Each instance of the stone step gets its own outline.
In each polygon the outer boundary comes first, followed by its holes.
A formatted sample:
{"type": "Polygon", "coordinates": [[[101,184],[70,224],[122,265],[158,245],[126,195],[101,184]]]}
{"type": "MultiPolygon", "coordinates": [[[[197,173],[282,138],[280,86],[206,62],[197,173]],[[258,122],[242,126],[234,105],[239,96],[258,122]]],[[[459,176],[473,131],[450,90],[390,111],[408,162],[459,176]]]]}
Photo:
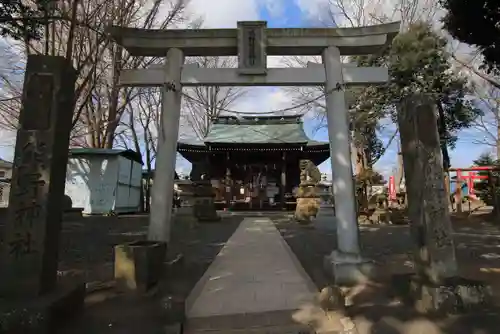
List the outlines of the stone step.
{"type": "Polygon", "coordinates": [[[295,322],[292,317],[296,310],[276,311],[257,313],[248,313],[227,315],[204,317],[189,318],[185,325],[184,334],[216,334],[223,333],[228,334],[247,333],[256,334],[265,333],[280,334],[284,333],[297,334],[312,334],[316,332],[309,326],[295,322]]]}

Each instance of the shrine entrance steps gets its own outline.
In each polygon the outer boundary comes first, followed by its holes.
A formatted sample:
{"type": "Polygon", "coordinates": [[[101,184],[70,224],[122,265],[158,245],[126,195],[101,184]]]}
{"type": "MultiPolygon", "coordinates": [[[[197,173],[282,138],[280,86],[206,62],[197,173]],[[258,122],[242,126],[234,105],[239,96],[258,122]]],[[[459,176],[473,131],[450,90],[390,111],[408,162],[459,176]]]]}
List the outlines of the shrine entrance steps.
{"type": "MultiPolygon", "coordinates": [[[[184,333],[192,334],[247,333],[316,333],[315,329],[305,324],[315,318],[318,324],[318,317],[324,317],[324,313],[316,304],[317,289],[269,218],[263,217],[246,217],[191,292],[186,301],[186,321],[184,333]]],[[[342,325],[338,323],[329,325],[331,334],[342,330],[342,325]]]]}

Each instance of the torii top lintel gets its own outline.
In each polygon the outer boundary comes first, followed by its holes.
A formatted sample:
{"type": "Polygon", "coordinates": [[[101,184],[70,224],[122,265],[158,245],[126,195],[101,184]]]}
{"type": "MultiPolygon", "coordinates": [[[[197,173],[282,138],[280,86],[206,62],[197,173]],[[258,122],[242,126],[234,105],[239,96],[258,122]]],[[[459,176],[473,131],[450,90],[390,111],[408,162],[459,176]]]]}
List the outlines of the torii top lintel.
{"type": "Polygon", "coordinates": [[[337,46],[342,55],[358,55],[375,53],[390,43],[400,30],[400,22],[353,28],[267,28],[266,21],[247,21],[238,23],[238,29],[150,29],[130,28],[115,26],[108,28],[108,32],[115,41],[121,45],[133,56],[151,56],[164,57],[170,48],[177,48],[182,50],[185,56],[237,56],[241,50],[241,39],[262,45],[261,50],[267,55],[283,56],[288,55],[320,55],[324,49],[330,46],[337,46]]]}

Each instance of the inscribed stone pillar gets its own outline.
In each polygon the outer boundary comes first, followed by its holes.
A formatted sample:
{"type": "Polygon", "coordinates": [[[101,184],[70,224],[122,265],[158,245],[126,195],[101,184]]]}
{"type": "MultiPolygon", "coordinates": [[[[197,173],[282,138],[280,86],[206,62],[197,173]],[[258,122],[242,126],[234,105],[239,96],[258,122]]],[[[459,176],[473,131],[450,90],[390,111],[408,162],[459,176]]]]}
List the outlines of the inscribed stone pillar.
{"type": "Polygon", "coordinates": [[[56,287],[57,277],[59,242],[62,214],[62,204],[64,193],[69,141],[74,105],[75,71],[64,57],[30,55],[27,62],[17,136],[8,213],[4,237],[4,247],[1,252],[0,265],[0,296],[16,298],[32,298],[52,291],[56,287]]]}
{"type": "Polygon", "coordinates": [[[421,95],[415,95],[405,99],[398,110],[398,119],[401,141],[408,202],[409,218],[411,222],[411,232],[416,243],[415,255],[416,259],[417,271],[433,282],[439,283],[443,279],[457,275],[457,266],[449,211],[447,203],[441,151],[436,123],[435,104],[431,99],[421,95]]]}
{"type": "Polygon", "coordinates": [[[184,56],[181,50],[173,48],[168,51],[166,59],[165,70],[166,77],[170,80],[162,87],[162,108],[160,130],[158,137],[158,144],[155,168],[155,174],[153,182],[151,198],[151,209],[148,234],[148,240],[169,242],[170,236],[172,213],[172,206],[177,147],[177,141],[179,130],[181,99],[182,95],[181,76],[182,67],[184,62],[184,56]]]}
{"type": "Polygon", "coordinates": [[[371,263],[363,259],[360,254],[359,239],[359,233],[357,221],[355,189],[351,159],[350,142],[349,119],[344,90],[342,66],[339,49],[335,47],[328,47],[323,53],[322,57],[326,75],[325,89],[326,93],[327,118],[332,171],[332,179],[335,207],[335,216],[337,235],[337,249],[325,258],[324,269],[332,274],[337,284],[355,284],[364,280],[372,274],[372,268],[371,263]]]}

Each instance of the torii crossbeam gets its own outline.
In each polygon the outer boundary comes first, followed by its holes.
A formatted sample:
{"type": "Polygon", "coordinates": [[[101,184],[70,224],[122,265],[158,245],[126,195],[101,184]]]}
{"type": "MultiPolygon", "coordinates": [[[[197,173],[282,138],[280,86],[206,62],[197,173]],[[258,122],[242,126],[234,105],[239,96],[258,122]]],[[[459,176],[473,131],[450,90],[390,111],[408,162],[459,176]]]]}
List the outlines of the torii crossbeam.
{"type": "Polygon", "coordinates": [[[344,85],[365,85],[386,83],[388,79],[387,69],[381,68],[348,66],[340,61],[342,55],[361,55],[378,53],[389,45],[400,29],[400,22],[357,28],[309,28],[289,29],[267,28],[266,22],[261,21],[239,22],[236,29],[158,30],[112,27],[107,30],[116,42],[120,44],[133,56],[166,57],[166,61],[162,68],[154,68],[122,71],[119,84],[126,86],[161,86],[163,94],[161,132],[159,138],[156,165],[157,174],[154,180],[148,238],[154,240],[169,241],[170,231],[172,194],[182,92],[182,86],[314,86],[323,85],[325,89],[336,217],[338,246],[326,260],[327,269],[332,270],[337,284],[351,283],[358,280],[361,266],[367,264],[360,254],[354,188],[353,172],[351,163],[349,121],[345,98],[344,85]],[[267,68],[267,55],[275,56],[298,55],[322,55],[323,64],[313,64],[305,68],[267,68]],[[238,68],[228,69],[201,68],[183,63],[186,56],[238,56],[238,68]]]}

